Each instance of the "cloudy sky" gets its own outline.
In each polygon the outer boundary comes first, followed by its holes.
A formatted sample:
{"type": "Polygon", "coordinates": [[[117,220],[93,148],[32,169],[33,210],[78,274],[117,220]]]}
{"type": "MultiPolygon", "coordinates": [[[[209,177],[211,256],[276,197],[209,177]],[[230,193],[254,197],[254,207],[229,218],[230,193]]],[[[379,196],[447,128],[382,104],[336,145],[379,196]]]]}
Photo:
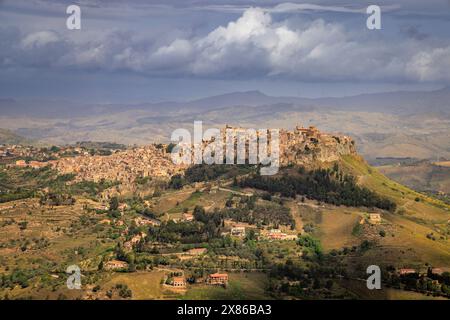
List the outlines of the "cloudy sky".
{"type": "Polygon", "coordinates": [[[369,92],[414,89],[426,90],[450,85],[450,0],[437,0],[359,1],[341,0],[279,1],[275,0],[251,1],[224,0],[90,1],[0,0],[0,97],[26,98],[37,97],[99,102],[133,102],[189,99],[235,91],[258,90],[270,95],[317,96],[338,96],[369,92]],[[369,4],[378,4],[382,9],[382,30],[368,30],[366,26],[366,9],[369,4]],[[81,8],[81,30],[67,30],[66,25],[66,6],[77,3],[81,8]]]}

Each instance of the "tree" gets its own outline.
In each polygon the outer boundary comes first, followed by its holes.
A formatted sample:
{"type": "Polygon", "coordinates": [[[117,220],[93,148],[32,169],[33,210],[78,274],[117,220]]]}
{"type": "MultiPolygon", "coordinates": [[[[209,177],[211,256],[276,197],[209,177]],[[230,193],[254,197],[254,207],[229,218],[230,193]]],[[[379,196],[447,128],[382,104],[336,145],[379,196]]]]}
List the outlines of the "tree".
{"type": "Polygon", "coordinates": [[[325,287],[329,290],[331,290],[334,284],[333,280],[331,279],[330,279],[326,281],[325,287]]]}
{"type": "Polygon", "coordinates": [[[249,230],[246,235],[246,241],[248,241],[255,240],[256,236],[254,229],[249,229],[249,230]]]}
{"type": "Polygon", "coordinates": [[[322,285],[320,279],[316,278],[315,277],[313,284],[313,289],[320,289],[322,285]]]}
{"type": "Polygon", "coordinates": [[[155,190],[153,194],[153,197],[159,197],[163,194],[162,193],[158,188],[155,188],[155,190]]]}
{"type": "Polygon", "coordinates": [[[177,144],[171,143],[167,145],[166,150],[167,153],[171,153],[173,149],[176,145],[177,144]]]}
{"type": "Polygon", "coordinates": [[[118,209],[119,205],[119,202],[117,197],[115,196],[111,198],[109,202],[109,209],[110,211],[114,211],[118,209]]]}
{"type": "Polygon", "coordinates": [[[129,265],[128,271],[131,272],[135,272],[136,270],[136,266],[134,262],[131,262],[129,265]]]}
{"type": "Polygon", "coordinates": [[[27,221],[23,221],[18,223],[20,230],[25,230],[27,227],[28,223],[27,221]]]}
{"type": "Polygon", "coordinates": [[[177,174],[173,176],[172,177],[169,183],[169,187],[173,188],[174,189],[180,189],[182,188],[184,183],[184,180],[182,176],[183,175],[177,174]]]}
{"type": "Polygon", "coordinates": [[[205,223],[209,220],[207,215],[206,214],[205,210],[202,206],[196,205],[193,211],[193,213],[195,220],[200,221],[205,223]]]}
{"type": "Polygon", "coordinates": [[[264,192],[261,197],[263,200],[271,201],[272,199],[272,197],[270,193],[268,192],[264,192]]]}

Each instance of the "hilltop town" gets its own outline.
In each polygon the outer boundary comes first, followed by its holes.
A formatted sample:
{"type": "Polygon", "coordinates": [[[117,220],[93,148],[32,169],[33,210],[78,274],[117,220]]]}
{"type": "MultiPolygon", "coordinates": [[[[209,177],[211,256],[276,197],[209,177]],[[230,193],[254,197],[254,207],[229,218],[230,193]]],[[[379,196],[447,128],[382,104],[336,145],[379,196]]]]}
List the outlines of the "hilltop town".
{"type": "MultiPolygon", "coordinates": [[[[112,150],[111,154],[101,155],[94,155],[79,147],[75,148],[64,147],[64,154],[73,156],[62,156],[61,148],[57,147],[59,152],[49,152],[37,158],[42,161],[33,160],[27,161],[22,159],[16,161],[16,166],[29,166],[33,168],[37,168],[50,165],[62,174],[72,173],[76,174],[76,181],[88,180],[97,182],[103,179],[105,180],[118,181],[124,184],[132,184],[136,178],[154,177],[159,178],[169,178],[175,174],[182,172],[187,167],[182,165],[175,165],[171,159],[170,150],[167,145],[159,144],[154,144],[141,147],[134,147],[123,150],[112,150]],[[49,157],[47,161],[43,160],[45,156],[49,157]]],[[[309,165],[319,162],[330,162],[337,161],[340,156],[357,154],[354,142],[350,137],[342,135],[334,135],[321,132],[314,127],[305,128],[298,126],[292,131],[280,129],[280,162],[281,166],[292,165],[309,165]]],[[[5,157],[16,152],[20,158],[35,156],[40,152],[32,148],[16,151],[19,147],[9,148],[4,146],[0,150],[0,154],[5,157]]],[[[242,128],[232,128],[236,134],[239,130],[246,130],[242,128]]]]}

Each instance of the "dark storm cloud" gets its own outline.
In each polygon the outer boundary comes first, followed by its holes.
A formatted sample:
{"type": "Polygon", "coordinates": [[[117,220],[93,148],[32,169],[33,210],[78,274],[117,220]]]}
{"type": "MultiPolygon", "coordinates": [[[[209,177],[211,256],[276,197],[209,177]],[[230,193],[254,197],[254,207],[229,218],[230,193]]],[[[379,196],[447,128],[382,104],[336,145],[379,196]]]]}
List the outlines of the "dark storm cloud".
{"type": "MultiPolygon", "coordinates": [[[[184,77],[222,79],[249,79],[257,77],[309,81],[450,81],[450,76],[447,71],[450,67],[450,43],[448,37],[437,41],[428,41],[428,34],[420,32],[414,24],[407,25],[402,31],[409,36],[395,38],[394,31],[368,31],[365,26],[364,2],[336,1],[316,1],[283,3],[279,1],[258,1],[258,8],[247,8],[257,3],[253,1],[216,1],[213,6],[207,1],[135,1],[131,2],[111,1],[78,1],[87,20],[81,31],[69,32],[62,25],[55,23],[54,15],[70,2],[38,0],[35,5],[19,1],[2,3],[6,10],[3,16],[25,10],[27,24],[1,28],[0,39],[5,45],[0,48],[1,68],[31,68],[53,69],[57,71],[72,70],[122,73],[128,72],[154,77],[184,77]],[[200,27],[193,28],[198,10],[214,11],[202,14],[206,21],[216,21],[217,17],[223,18],[216,25],[206,23],[200,27]],[[295,16],[297,22],[293,24],[290,15],[304,11],[327,12],[319,18],[295,16]],[[356,27],[344,22],[340,14],[350,14],[359,17],[360,24],[356,27]],[[33,10],[40,13],[37,17],[32,14],[33,10]],[[392,37],[382,37],[383,33],[392,37]],[[145,16],[154,14],[150,19],[145,16]],[[169,10],[168,6],[178,10],[169,10]],[[42,15],[48,16],[44,21],[42,15]]],[[[423,2],[413,0],[396,2],[380,1],[381,5],[394,12],[421,10],[423,2]]],[[[426,14],[439,14],[437,9],[449,3],[438,1],[428,3],[426,14]]]]}

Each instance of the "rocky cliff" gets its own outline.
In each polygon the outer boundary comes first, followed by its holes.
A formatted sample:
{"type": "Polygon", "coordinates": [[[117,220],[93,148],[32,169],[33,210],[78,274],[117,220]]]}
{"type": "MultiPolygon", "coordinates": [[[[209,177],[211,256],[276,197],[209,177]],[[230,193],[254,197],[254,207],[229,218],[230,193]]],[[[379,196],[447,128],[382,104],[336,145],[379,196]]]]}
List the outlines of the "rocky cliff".
{"type": "Polygon", "coordinates": [[[311,165],[318,162],[330,162],[337,161],[342,155],[351,155],[356,154],[356,149],[354,140],[347,136],[341,135],[334,135],[321,132],[314,127],[305,128],[297,126],[293,131],[280,130],[280,165],[284,166],[292,164],[301,165],[311,165]]]}

